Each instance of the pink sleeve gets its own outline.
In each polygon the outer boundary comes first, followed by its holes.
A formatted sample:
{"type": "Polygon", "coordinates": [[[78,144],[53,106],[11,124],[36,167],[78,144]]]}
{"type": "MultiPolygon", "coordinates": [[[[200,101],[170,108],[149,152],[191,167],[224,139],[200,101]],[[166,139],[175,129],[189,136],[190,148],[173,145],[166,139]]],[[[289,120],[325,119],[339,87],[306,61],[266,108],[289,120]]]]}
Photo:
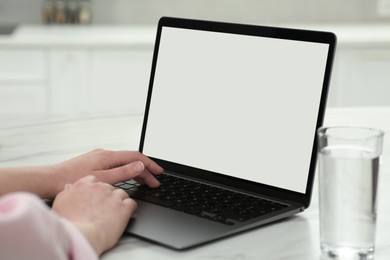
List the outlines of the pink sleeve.
{"type": "Polygon", "coordinates": [[[14,193],[0,197],[0,259],[31,259],[74,260],[81,260],[98,259],[98,257],[88,242],[81,233],[74,226],[51,211],[39,198],[34,195],[26,193],[14,193]]]}

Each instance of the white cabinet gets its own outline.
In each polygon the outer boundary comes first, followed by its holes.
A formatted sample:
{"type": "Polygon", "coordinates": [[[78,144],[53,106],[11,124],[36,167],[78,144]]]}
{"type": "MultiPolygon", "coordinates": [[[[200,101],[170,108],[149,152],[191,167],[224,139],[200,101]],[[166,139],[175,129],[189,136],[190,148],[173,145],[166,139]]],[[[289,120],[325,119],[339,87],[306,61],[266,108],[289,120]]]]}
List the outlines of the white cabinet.
{"type": "Polygon", "coordinates": [[[337,51],[333,76],[330,90],[329,105],[338,106],[390,106],[390,44],[389,48],[355,47],[345,48],[341,48],[337,51]]]}
{"type": "Polygon", "coordinates": [[[72,113],[81,111],[83,102],[87,94],[84,90],[87,83],[88,75],[87,73],[88,69],[87,52],[83,50],[65,49],[67,50],[55,49],[50,49],[48,57],[49,91],[48,96],[49,94],[48,103],[49,103],[48,112],[55,113],[72,113]]]}
{"type": "MultiPolygon", "coordinates": [[[[62,46],[50,47],[46,46],[30,48],[0,48],[0,113],[68,113],[91,112],[112,112],[143,113],[145,105],[150,73],[153,50],[152,44],[117,48],[107,47],[77,47],[62,46]]],[[[337,48],[330,88],[328,106],[390,106],[390,48],[349,47],[337,48]]]]}
{"type": "Polygon", "coordinates": [[[143,113],[146,101],[152,56],[152,45],[121,48],[55,47],[51,48],[43,47],[32,50],[24,49],[0,49],[0,92],[1,98],[0,113],[40,113],[44,112],[55,113],[104,112],[121,111],[131,113],[143,113]]]}
{"type": "Polygon", "coordinates": [[[148,48],[129,49],[125,50],[90,50],[88,54],[88,59],[89,63],[88,70],[88,77],[85,92],[87,94],[83,109],[87,110],[102,111],[124,111],[138,113],[143,113],[145,106],[149,81],[152,57],[152,46],[148,48]]]}
{"type": "Polygon", "coordinates": [[[0,113],[37,113],[44,112],[48,109],[47,98],[47,80],[48,80],[46,68],[46,53],[44,50],[31,48],[19,49],[6,49],[0,49],[0,113]]]}
{"type": "MultiPolygon", "coordinates": [[[[145,105],[150,73],[155,35],[155,27],[99,26],[57,26],[21,26],[12,37],[0,37],[0,113],[68,113],[91,112],[110,112],[143,113],[145,105]]],[[[390,26],[340,26],[330,27],[326,26],[317,29],[336,32],[339,42],[336,52],[328,102],[328,106],[377,106],[390,105],[390,43],[390,26]]]]}
{"type": "Polygon", "coordinates": [[[50,112],[55,113],[94,112],[105,112],[120,111],[134,113],[142,113],[145,107],[152,55],[152,48],[133,48],[125,49],[121,48],[117,50],[111,49],[52,49],[49,56],[50,94],[50,112]]]}
{"type": "Polygon", "coordinates": [[[92,112],[111,112],[116,111],[128,113],[143,113],[145,107],[153,50],[156,28],[147,26],[109,26],[101,25],[79,26],[64,25],[59,26],[29,25],[20,25],[11,36],[0,36],[0,113],[69,113],[92,112]]]}

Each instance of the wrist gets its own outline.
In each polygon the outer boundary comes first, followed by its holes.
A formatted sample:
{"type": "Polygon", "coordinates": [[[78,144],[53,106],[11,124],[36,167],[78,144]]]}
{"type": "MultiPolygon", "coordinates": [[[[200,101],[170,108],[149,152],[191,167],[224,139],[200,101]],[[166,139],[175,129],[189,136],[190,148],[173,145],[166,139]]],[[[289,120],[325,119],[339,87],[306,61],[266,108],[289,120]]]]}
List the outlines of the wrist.
{"type": "Polygon", "coordinates": [[[61,182],[59,171],[55,165],[50,165],[46,166],[42,166],[41,171],[40,169],[41,172],[44,176],[47,189],[45,190],[47,191],[44,197],[44,198],[49,199],[54,199],[57,195],[60,192],[64,189],[64,185],[65,185],[62,180],[61,182]]]}
{"type": "Polygon", "coordinates": [[[101,255],[105,250],[104,245],[104,239],[98,231],[92,224],[88,223],[72,222],[77,229],[81,232],[89,243],[96,253],[97,255],[101,255]]]}
{"type": "Polygon", "coordinates": [[[72,181],[68,179],[69,175],[66,168],[62,163],[57,163],[59,164],[55,164],[47,166],[46,165],[46,170],[47,176],[52,184],[51,186],[52,188],[50,192],[51,197],[50,198],[54,199],[57,195],[59,193],[63,191],[65,187],[66,184],[70,184],[74,183],[72,181]]]}

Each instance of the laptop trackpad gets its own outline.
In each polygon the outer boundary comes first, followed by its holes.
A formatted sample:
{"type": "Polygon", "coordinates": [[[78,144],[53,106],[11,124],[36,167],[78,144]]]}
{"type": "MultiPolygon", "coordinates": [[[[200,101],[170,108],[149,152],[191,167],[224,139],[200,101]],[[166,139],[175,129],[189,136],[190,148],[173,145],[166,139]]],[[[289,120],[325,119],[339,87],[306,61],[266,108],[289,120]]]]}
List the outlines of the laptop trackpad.
{"type": "Polygon", "coordinates": [[[138,204],[138,209],[131,219],[126,232],[155,242],[176,249],[184,249],[219,237],[224,233],[229,231],[232,227],[227,225],[212,221],[207,220],[202,218],[163,207],[142,201],[137,200],[138,204]]]}

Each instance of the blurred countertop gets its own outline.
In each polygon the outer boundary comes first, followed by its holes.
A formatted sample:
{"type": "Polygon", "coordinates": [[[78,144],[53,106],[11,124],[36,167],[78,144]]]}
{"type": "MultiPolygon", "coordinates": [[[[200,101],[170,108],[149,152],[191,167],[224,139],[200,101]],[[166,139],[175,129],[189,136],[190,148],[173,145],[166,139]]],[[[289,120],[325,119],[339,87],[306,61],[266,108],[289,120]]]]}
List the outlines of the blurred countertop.
{"type": "Polygon", "coordinates": [[[0,47],[47,47],[109,47],[144,46],[153,46],[157,27],[147,26],[139,26],[85,25],[18,25],[12,34],[4,35],[0,35],[0,47]]]}
{"type": "MultiPolygon", "coordinates": [[[[103,25],[35,25],[23,24],[18,26],[11,34],[0,34],[0,47],[56,47],[60,46],[65,47],[125,47],[127,46],[152,47],[154,43],[157,26],[103,25]]],[[[329,31],[337,35],[339,47],[356,47],[363,48],[367,46],[381,48],[390,48],[390,24],[279,24],[274,26],[314,30],[329,31]]]]}

